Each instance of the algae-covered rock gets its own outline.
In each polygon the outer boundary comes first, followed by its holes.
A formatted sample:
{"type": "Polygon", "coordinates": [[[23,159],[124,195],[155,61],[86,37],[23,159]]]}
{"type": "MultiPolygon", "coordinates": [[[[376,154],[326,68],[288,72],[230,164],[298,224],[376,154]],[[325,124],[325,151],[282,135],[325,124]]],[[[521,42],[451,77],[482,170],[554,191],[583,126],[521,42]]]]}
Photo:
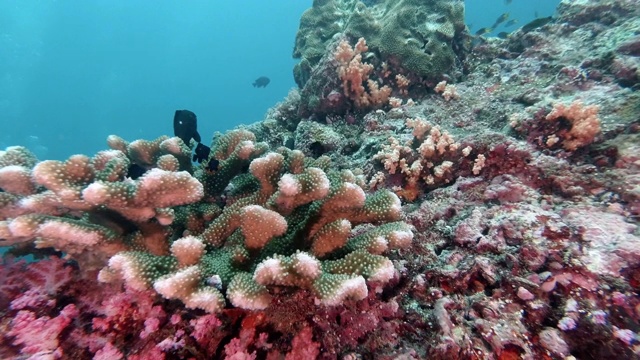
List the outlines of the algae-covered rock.
{"type": "Polygon", "coordinates": [[[461,1],[435,1],[403,0],[401,1],[387,1],[388,13],[379,20],[382,26],[379,36],[370,37],[369,42],[371,48],[377,48],[384,55],[396,57],[405,68],[420,75],[430,77],[437,77],[451,69],[455,61],[454,42],[456,35],[461,33],[465,30],[464,19],[464,7],[461,1]]]}
{"type": "Polygon", "coordinates": [[[464,22],[464,5],[462,1],[442,0],[425,1],[419,0],[393,0],[379,1],[375,4],[366,5],[362,1],[346,0],[316,0],[312,7],[303,14],[297,35],[293,56],[302,60],[295,68],[294,73],[297,84],[302,88],[310,76],[311,70],[320,60],[332,38],[340,32],[353,39],[364,37],[372,50],[377,52],[386,58],[394,58],[404,67],[420,76],[436,78],[453,68],[456,55],[460,55],[466,32],[464,22]]]}

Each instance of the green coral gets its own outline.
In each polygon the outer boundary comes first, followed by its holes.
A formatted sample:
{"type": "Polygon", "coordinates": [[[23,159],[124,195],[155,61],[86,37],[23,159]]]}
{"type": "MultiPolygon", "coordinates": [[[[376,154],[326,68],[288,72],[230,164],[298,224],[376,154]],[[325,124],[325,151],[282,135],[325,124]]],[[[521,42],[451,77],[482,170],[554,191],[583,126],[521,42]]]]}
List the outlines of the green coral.
{"type": "Polygon", "coordinates": [[[4,150],[0,150],[0,168],[11,166],[23,166],[28,168],[32,168],[37,162],[37,157],[26,148],[21,146],[12,146],[4,150]]]}
{"type": "Polygon", "coordinates": [[[267,145],[263,143],[256,143],[255,135],[248,131],[240,129],[231,131],[216,139],[209,158],[204,164],[214,160],[219,162],[217,170],[213,172],[206,170],[205,165],[200,169],[199,178],[204,187],[205,199],[219,195],[225,188],[233,178],[242,173],[251,160],[266,151],[267,145]]]}
{"type": "MultiPolygon", "coordinates": [[[[188,307],[217,312],[224,306],[224,297],[235,306],[251,309],[267,308],[271,300],[269,289],[273,286],[292,286],[310,290],[326,305],[340,304],[347,299],[362,299],[367,293],[366,281],[387,282],[396,271],[389,259],[381,254],[387,250],[407,246],[412,237],[410,226],[398,221],[401,213],[399,198],[385,189],[369,196],[356,184],[357,178],[349,171],[331,171],[331,161],[326,157],[311,159],[304,156],[302,152],[282,148],[256,156],[256,144],[247,133],[231,132],[220,141],[215,155],[227,160],[244,151],[249,156],[243,158],[243,167],[235,163],[232,177],[230,171],[217,179],[217,189],[234,182],[241,189],[203,231],[176,241],[171,250],[173,255],[168,257],[132,252],[116,255],[104,273],[119,274],[128,282],[153,288],[166,298],[179,299],[188,307]],[[351,236],[352,227],[367,223],[355,238],[351,236]],[[203,251],[191,256],[184,255],[189,246],[203,251]],[[249,174],[242,172],[250,158],[249,174]]],[[[216,174],[200,173],[210,183],[216,174]]],[[[179,211],[184,218],[185,207],[179,211]]]]}
{"type": "Polygon", "coordinates": [[[371,51],[375,51],[388,58],[392,57],[398,60],[403,67],[421,76],[436,78],[449,71],[455,62],[456,49],[465,48],[460,45],[466,31],[464,20],[464,3],[460,1],[440,0],[429,1],[415,0],[387,0],[368,7],[362,1],[346,0],[314,1],[313,7],[306,11],[301,19],[294,50],[294,57],[302,60],[294,69],[294,76],[298,85],[303,88],[310,75],[312,69],[317,65],[336,34],[343,33],[353,39],[365,37],[371,51]]]}
{"type": "Polygon", "coordinates": [[[369,38],[368,43],[371,47],[379,49],[382,54],[398,58],[404,67],[420,75],[430,77],[437,77],[450,69],[455,60],[456,55],[451,45],[456,33],[464,30],[462,21],[464,14],[463,2],[428,2],[412,0],[391,1],[389,11],[395,16],[386,16],[381,19],[382,28],[380,34],[369,38]]]}

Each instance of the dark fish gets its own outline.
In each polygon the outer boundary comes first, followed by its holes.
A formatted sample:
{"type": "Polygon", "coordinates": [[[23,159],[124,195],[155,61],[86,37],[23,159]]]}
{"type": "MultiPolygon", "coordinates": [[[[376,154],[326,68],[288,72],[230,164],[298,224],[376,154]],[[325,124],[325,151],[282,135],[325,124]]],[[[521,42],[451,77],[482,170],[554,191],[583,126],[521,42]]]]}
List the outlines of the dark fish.
{"type": "Polygon", "coordinates": [[[219,166],[219,162],[217,159],[213,158],[212,158],[207,165],[206,170],[208,170],[210,172],[214,172],[218,170],[219,166]]]}
{"type": "MultiPolygon", "coordinates": [[[[211,149],[207,146],[200,143],[196,146],[195,152],[193,156],[193,161],[195,162],[202,163],[208,160],[211,152],[211,149]]],[[[219,161],[215,158],[211,158],[205,166],[205,170],[210,172],[214,172],[218,170],[219,165],[219,161]]]]}
{"type": "Polygon", "coordinates": [[[506,32],[502,31],[504,32],[499,32],[497,35],[497,37],[501,39],[505,39],[508,38],[509,34],[510,33],[506,32]]]}
{"type": "Polygon", "coordinates": [[[495,29],[492,28],[484,27],[476,31],[475,35],[480,36],[485,34],[490,33],[495,29]]]}
{"type": "Polygon", "coordinates": [[[197,130],[197,119],[196,115],[192,112],[188,110],[176,110],[173,123],[174,129],[174,135],[182,139],[185,144],[189,145],[192,138],[198,143],[202,140],[197,130]]]}
{"type": "Polygon", "coordinates": [[[521,28],[522,32],[526,33],[543,26],[552,21],[553,19],[550,15],[549,17],[539,18],[536,19],[528,23],[521,28]]]}
{"type": "Polygon", "coordinates": [[[253,86],[256,87],[265,87],[270,83],[270,79],[268,77],[262,76],[261,76],[253,82],[253,86]]]}
{"type": "Polygon", "coordinates": [[[492,27],[492,28],[496,29],[495,28],[504,22],[509,18],[510,14],[508,13],[503,13],[498,17],[492,27]]]}
{"type": "Polygon", "coordinates": [[[127,177],[131,178],[131,179],[135,180],[142,176],[147,170],[141,166],[136,164],[131,164],[128,168],[127,173],[127,177]]]}
{"type": "Polygon", "coordinates": [[[510,5],[512,2],[512,0],[505,0],[505,5],[510,5]]]}
{"type": "MultiPolygon", "coordinates": [[[[197,143],[192,159],[193,162],[204,163],[209,159],[211,148],[201,143],[201,138],[197,130],[197,118],[195,114],[188,110],[176,110],[174,118],[174,135],[179,137],[188,145],[190,144],[190,140],[194,139],[197,143]]],[[[219,161],[213,157],[206,165],[206,170],[213,172],[217,170],[219,165],[219,161]]]]}
{"type": "Polygon", "coordinates": [[[209,157],[211,150],[208,146],[201,144],[203,143],[198,143],[196,147],[194,152],[192,161],[200,163],[207,160],[209,157]]]}
{"type": "Polygon", "coordinates": [[[512,19],[510,20],[504,24],[504,27],[510,27],[516,24],[517,22],[518,24],[518,20],[516,19],[512,19]]]}

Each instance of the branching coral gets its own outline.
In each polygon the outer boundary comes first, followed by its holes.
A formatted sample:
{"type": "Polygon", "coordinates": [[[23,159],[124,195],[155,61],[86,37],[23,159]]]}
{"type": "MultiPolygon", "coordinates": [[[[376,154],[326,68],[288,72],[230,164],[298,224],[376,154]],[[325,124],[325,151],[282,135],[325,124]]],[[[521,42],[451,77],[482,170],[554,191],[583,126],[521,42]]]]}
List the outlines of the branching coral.
{"type": "MultiPolygon", "coordinates": [[[[268,288],[275,286],[294,286],[311,290],[326,305],[337,305],[348,299],[363,299],[368,292],[365,280],[385,283],[394,276],[394,267],[386,257],[380,255],[388,250],[407,246],[413,237],[406,223],[396,222],[400,215],[399,199],[392,193],[382,190],[368,197],[356,183],[356,177],[349,171],[328,171],[328,158],[308,159],[300,152],[281,148],[252,160],[249,166],[250,178],[238,176],[231,178],[231,184],[238,180],[238,194],[208,226],[202,233],[175,241],[170,256],[155,256],[145,252],[124,252],[111,258],[109,266],[101,272],[101,280],[111,280],[119,273],[130,286],[139,289],[152,287],[166,298],[180,299],[188,307],[217,312],[225,305],[225,296],[235,306],[250,309],[262,309],[270,305],[271,297],[268,288]],[[352,227],[365,223],[386,224],[352,236],[352,227]]],[[[230,154],[241,152],[241,148],[254,148],[245,141],[225,141],[214,152],[230,154]]]]}
{"type": "Polygon", "coordinates": [[[552,110],[541,108],[532,116],[521,113],[512,114],[511,126],[517,131],[527,136],[528,140],[542,149],[558,150],[563,149],[569,153],[586,147],[595,141],[601,130],[598,105],[586,105],[580,100],[575,100],[568,105],[561,102],[554,102],[552,110]]]}
{"type": "Polygon", "coordinates": [[[202,167],[193,176],[187,172],[164,170],[159,166],[179,171],[180,163],[171,153],[187,153],[181,140],[161,138],[152,142],[139,140],[130,144],[114,136],[108,141],[116,150],[104,151],[91,158],[81,155],[73,156],[66,161],[44,161],[33,166],[29,153],[19,148],[11,149],[0,157],[7,164],[0,173],[5,184],[27,176],[34,182],[5,195],[0,233],[4,245],[34,243],[39,247],[52,247],[70,254],[84,266],[108,265],[99,275],[100,281],[109,282],[122,277],[130,287],[139,290],[152,288],[167,299],[179,299],[188,307],[217,313],[226,305],[225,296],[235,306],[252,309],[267,308],[271,298],[268,288],[274,286],[293,286],[312,290],[324,305],[337,305],[348,299],[362,299],[368,292],[365,279],[384,284],[395,275],[391,261],[380,254],[388,250],[407,246],[412,238],[410,227],[399,221],[400,205],[398,197],[385,190],[366,196],[357,179],[350,171],[329,171],[329,158],[308,159],[301,152],[282,148],[269,152],[266,144],[256,143],[254,133],[236,129],[217,139],[211,156],[220,162],[218,172],[212,172],[202,167]],[[131,161],[149,166],[152,160],[158,165],[134,180],[126,177],[131,161]],[[228,201],[222,210],[206,207],[219,198],[226,188],[228,201]],[[381,225],[352,235],[352,228],[367,223],[381,225]]]}
{"type": "Polygon", "coordinates": [[[175,171],[153,168],[134,180],[128,177],[128,169],[134,160],[130,156],[140,159],[155,159],[160,162],[180,163],[171,153],[176,153],[178,157],[188,151],[179,138],[161,138],[147,146],[134,146],[111,136],[110,143],[127,151],[115,150],[101,151],[92,158],[82,155],[75,155],[64,161],[43,161],[36,164],[26,149],[12,148],[0,155],[5,165],[0,171],[0,182],[3,186],[0,224],[0,245],[28,244],[32,242],[39,248],[51,247],[70,254],[79,259],[84,259],[87,265],[94,262],[98,267],[105,257],[126,249],[142,248],[157,254],[167,253],[167,233],[161,226],[173,223],[175,206],[196,202],[203,197],[203,186],[186,171],[175,171]],[[23,182],[21,187],[15,186],[16,182],[23,182]]]}
{"type": "Polygon", "coordinates": [[[440,93],[447,102],[453,99],[457,99],[460,97],[455,86],[456,85],[448,84],[444,80],[435,85],[434,91],[437,93],[440,93]]]}
{"type": "Polygon", "coordinates": [[[335,60],[339,63],[338,74],[342,83],[344,95],[351,99],[358,108],[380,107],[388,102],[392,90],[389,86],[385,85],[381,87],[378,82],[369,77],[374,68],[371,64],[362,61],[362,54],[368,50],[366,42],[364,38],[360,38],[353,49],[346,40],[340,42],[335,52],[335,60]]]}
{"type": "Polygon", "coordinates": [[[555,121],[566,120],[569,124],[569,129],[560,129],[557,133],[549,136],[546,143],[550,147],[559,141],[563,148],[570,151],[574,151],[593,142],[594,138],[600,131],[600,121],[597,116],[599,107],[595,105],[585,105],[580,101],[577,100],[568,105],[560,103],[555,103],[552,111],[546,116],[546,120],[555,121]]]}
{"type": "MultiPolygon", "coordinates": [[[[374,160],[379,160],[390,175],[397,174],[404,174],[403,185],[394,187],[395,192],[409,200],[413,200],[426,188],[434,188],[449,183],[455,179],[463,161],[462,160],[470,155],[472,150],[469,146],[460,150],[460,144],[454,141],[453,137],[446,131],[441,130],[438,126],[433,126],[423,119],[419,118],[411,118],[406,120],[406,125],[413,130],[413,139],[405,144],[392,136],[389,140],[389,144],[383,146],[381,150],[374,156],[374,160]]],[[[370,186],[375,188],[386,181],[385,173],[380,172],[371,179],[370,186]]],[[[484,165],[484,156],[480,153],[473,165],[473,173],[477,175],[484,165]]]]}

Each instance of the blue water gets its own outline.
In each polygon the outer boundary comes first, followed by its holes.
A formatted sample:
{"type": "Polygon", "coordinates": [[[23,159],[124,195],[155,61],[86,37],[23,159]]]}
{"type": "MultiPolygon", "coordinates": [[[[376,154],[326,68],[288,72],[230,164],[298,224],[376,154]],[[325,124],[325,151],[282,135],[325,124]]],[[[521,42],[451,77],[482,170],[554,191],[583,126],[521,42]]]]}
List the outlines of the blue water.
{"type": "Polygon", "coordinates": [[[222,1],[200,0],[178,1],[136,1],[124,0],[92,1],[72,0],[66,1],[2,0],[0,5],[0,149],[17,144],[30,146],[42,158],[62,159],[74,153],[92,154],[106,147],[105,140],[109,134],[117,134],[129,140],[172,134],[173,110],[187,108],[198,114],[200,131],[207,140],[214,131],[223,131],[241,123],[250,123],[261,120],[266,110],[282,99],[294,85],[292,50],[301,12],[311,6],[311,1],[222,1]],[[272,80],[267,88],[255,88],[250,84],[263,74],[272,80]]]}
{"type": "Polygon", "coordinates": [[[518,22],[513,26],[505,28],[504,23],[487,35],[495,35],[500,32],[504,31],[509,32],[513,31],[538,17],[545,17],[553,15],[560,0],[514,0],[508,5],[505,0],[465,0],[465,12],[466,22],[469,27],[472,34],[475,34],[478,29],[485,27],[491,27],[499,16],[504,13],[509,13],[509,18],[506,22],[511,19],[516,19],[518,22]]]}
{"type": "MultiPolygon", "coordinates": [[[[312,5],[312,0],[251,0],[229,1],[195,0],[183,1],[123,0],[95,1],[68,0],[62,1],[2,0],[0,6],[0,149],[10,145],[26,145],[42,159],[63,159],[74,153],[92,154],[106,147],[105,140],[108,135],[116,134],[130,140],[141,138],[149,139],[165,134],[172,134],[173,110],[187,108],[198,114],[200,132],[206,140],[215,131],[223,131],[242,123],[248,124],[261,120],[266,110],[282,99],[295,84],[292,75],[294,60],[291,56],[300,14],[312,5]],[[263,74],[272,80],[267,88],[253,88],[250,83],[263,74]]],[[[514,29],[533,19],[535,14],[547,16],[553,13],[557,0],[514,0],[509,6],[502,0],[468,0],[466,14],[473,33],[481,27],[490,26],[501,13],[508,11],[521,21],[514,29]]]]}

